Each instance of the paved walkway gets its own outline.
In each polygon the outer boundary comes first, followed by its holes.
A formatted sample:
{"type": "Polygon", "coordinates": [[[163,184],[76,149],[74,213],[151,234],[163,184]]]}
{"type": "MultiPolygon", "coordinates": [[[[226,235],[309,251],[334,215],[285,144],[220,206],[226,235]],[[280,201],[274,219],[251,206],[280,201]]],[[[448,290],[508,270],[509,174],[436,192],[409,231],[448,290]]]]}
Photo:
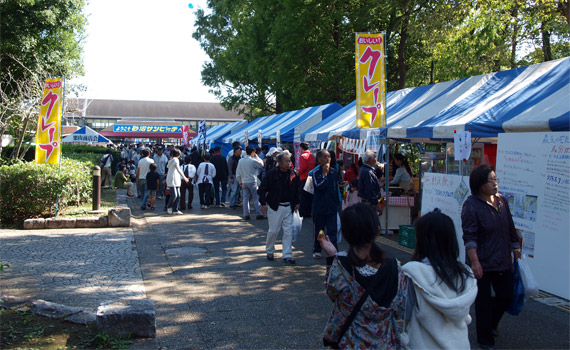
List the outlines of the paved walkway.
{"type": "Polygon", "coordinates": [[[107,228],[103,229],[26,230],[0,230],[0,262],[11,265],[0,274],[0,294],[40,299],[93,310],[103,301],[124,298],[145,298],[145,294],[132,232],[130,228],[107,228]]]}
{"type": "MultiPolygon", "coordinates": [[[[195,209],[180,216],[168,216],[163,211],[143,212],[129,199],[134,216],[132,228],[49,230],[34,231],[0,230],[0,261],[12,265],[1,275],[0,293],[40,298],[69,305],[94,308],[103,300],[131,297],[138,298],[147,297],[155,301],[157,310],[157,340],[161,349],[275,349],[279,348],[322,349],[321,334],[332,305],[324,292],[324,261],[311,258],[311,220],[306,221],[295,245],[296,266],[285,266],[278,260],[272,262],[266,261],[264,247],[268,221],[241,221],[241,209],[195,209]]],[[[531,300],[518,317],[506,316],[501,324],[497,348],[522,349],[569,349],[569,312],[531,300]]],[[[402,251],[390,240],[380,239],[389,255],[398,257],[404,264],[410,257],[409,251],[402,251]]],[[[474,323],[470,328],[470,338],[474,346],[474,323]]]]}

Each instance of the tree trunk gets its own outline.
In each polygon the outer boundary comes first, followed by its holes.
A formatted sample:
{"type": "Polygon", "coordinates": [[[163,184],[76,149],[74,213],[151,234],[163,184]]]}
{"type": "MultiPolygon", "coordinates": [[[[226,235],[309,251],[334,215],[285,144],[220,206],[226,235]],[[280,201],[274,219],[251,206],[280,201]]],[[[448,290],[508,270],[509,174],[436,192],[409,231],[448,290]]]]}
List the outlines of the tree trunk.
{"type": "Polygon", "coordinates": [[[570,5],[568,0],[563,0],[558,3],[558,9],[564,17],[565,17],[568,24],[570,27],[570,5]]]}
{"type": "Polygon", "coordinates": [[[516,49],[518,41],[517,39],[518,37],[519,26],[517,18],[518,18],[518,6],[515,6],[511,11],[511,16],[514,21],[513,24],[513,29],[511,35],[511,47],[510,64],[510,68],[512,69],[516,68],[516,49]]]}
{"type": "Polygon", "coordinates": [[[434,77],[435,63],[433,59],[431,60],[430,69],[430,85],[435,83],[434,81],[434,77]]]}
{"type": "Polygon", "coordinates": [[[406,82],[406,62],[405,53],[406,45],[408,37],[408,30],[410,11],[411,10],[407,9],[403,16],[402,21],[400,36],[400,42],[398,48],[398,74],[399,78],[398,89],[404,89],[406,82]]]}
{"type": "Polygon", "coordinates": [[[541,31],[544,57],[544,61],[546,62],[552,60],[552,55],[550,41],[550,34],[545,28],[544,23],[541,23],[541,31]]]}
{"type": "Polygon", "coordinates": [[[29,115],[25,120],[23,126],[22,125],[22,130],[19,136],[18,143],[16,149],[13,151],[11,159],[21,159],[20,156],[20,152],[23,141],[26,133],[27,127],[29,123],[29,115]]]}

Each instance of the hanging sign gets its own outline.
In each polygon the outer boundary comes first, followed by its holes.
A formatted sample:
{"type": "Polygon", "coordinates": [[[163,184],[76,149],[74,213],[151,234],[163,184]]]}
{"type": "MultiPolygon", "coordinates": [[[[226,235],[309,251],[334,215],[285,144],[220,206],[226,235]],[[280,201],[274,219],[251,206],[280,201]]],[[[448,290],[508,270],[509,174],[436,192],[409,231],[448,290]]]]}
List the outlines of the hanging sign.
{"type": "Polygon", "coordinates": [[[244,135],[245,139],[245,143],[244,143],[246,147],[249,145],[249,139],[248,132],[249,131],[245,130],[244,135]]]}
{"type": "Polygon", "coordinates": [[[280,130],[277,130],[276,139],[276,147],[281,147],[281,135],[280,130]]]}
{"type": "Polygon", "coordinates": [[[361,154],[365,153],[367,145],[367,141],[365,140],[360,140],[352,139],[345,137],[340,137],[339,147],[342,151],[353,154],[361,154]]]}
{"type": "Polygon", "coordinates": [[[200,141],[199,144],[202,145],[203,145],[204,150],[206,146],[206,122],[205,120],[201,120],[199,123],[198,133],[200,138],[199,141],[200,141]]]}
{"type": "Polygon", "coordinates": [[[40,114],[37,126],[35,161],[38,164],[59,164],[61,153],[61,118],[63,85],[61,79],[48,79],[45,84],[41,101],[40,114]]]}
{"type": "Polygon", "coordinates": [[[356,72],[356,124],[357,128],[380,128],[385,127],[386,104],[385,99],[385,52],[384,33],[373,34],[369,33],[356,33],[355,48],[356,72]]]}
{"type": "Polygon", "coordinates": [[[466,160],[470,158],[472,145],[471,142],[471,131],[456,131],[454,134],[454,156],[456,161],[461,161],[466,160]]]}
{"type": "Polygon", "coordinates": [[[260,128],[258,131],[257,139],[258,143],[258,147],[261,147],[262,145],[262,131],[260,128]]]}

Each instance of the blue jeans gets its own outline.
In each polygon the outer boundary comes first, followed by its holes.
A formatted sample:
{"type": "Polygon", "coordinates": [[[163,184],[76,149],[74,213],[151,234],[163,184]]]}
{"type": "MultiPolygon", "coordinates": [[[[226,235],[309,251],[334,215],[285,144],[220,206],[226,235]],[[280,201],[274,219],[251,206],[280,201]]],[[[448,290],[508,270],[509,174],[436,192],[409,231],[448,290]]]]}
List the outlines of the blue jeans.
{"type": "Polygon", "coordinates": [[[168,208],[172,208],[173,212],[177,212],[179,210],[180,194],[180,187],[168,187],[171,193],[170,200],[169,198],[168,208]]]}
{"type": "Polygon", "coordinates": [[[249,204],[250,198],[253,198],[254,204],[256,211],[259,216],[263,215],[261,211],[261,207],[259,201],[259,196],[257,192],[257,183],[242,183],[243,193],[243,211],[244,217],[250,215],[249,204]]]}
{"type": "Polygon", "coordinates": [[[146,179],[139,179],[139,188],[141,192],[141,196],[142,200],[141,201],[141,207],[146,207],[148,202],[149,195],[149,191],[147,189],[147,184],[146,179]]]}
{"type": "Polygon", "coordinates": [[[234,175],[230,178],[233,179],[233,185],[230,180],[230,184],[231,195],[230,202],[230,206],[235,206],[237,202],[238,198],[239,188],[237,180],[234,175]]]}
{"type": "Polygon", "coordinates": [[[214,179],[213,181],[215,197],[215,204],[219,206],[222,201],[224,204],[226,201],[227,190],[227,186],[228,180],[216,180],[214,179]],[[221,202],[220,201],[220,184],[221,186],[221,202]]]}

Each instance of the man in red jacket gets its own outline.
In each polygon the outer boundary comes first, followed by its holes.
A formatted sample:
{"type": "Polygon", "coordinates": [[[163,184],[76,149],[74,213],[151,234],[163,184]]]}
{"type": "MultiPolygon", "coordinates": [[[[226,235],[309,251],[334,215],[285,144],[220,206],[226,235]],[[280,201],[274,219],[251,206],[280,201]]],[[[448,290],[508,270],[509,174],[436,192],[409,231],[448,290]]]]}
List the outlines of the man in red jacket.
{"type": "Polygon", "coordinates": [[[311,217],[312,211],[312,205],[313,195],[310,193],[303,190],[306,183],[308,177],[308,173],[315,168],[316,164],[315,158],[309,150],[309,146],[306,142],[302,142],[300,146],[302,153],[300,157],[298,174],[299,172],[301,191],[301,196],[299,213],[301,217],[305,217],[306,218],[311,217]]]}

